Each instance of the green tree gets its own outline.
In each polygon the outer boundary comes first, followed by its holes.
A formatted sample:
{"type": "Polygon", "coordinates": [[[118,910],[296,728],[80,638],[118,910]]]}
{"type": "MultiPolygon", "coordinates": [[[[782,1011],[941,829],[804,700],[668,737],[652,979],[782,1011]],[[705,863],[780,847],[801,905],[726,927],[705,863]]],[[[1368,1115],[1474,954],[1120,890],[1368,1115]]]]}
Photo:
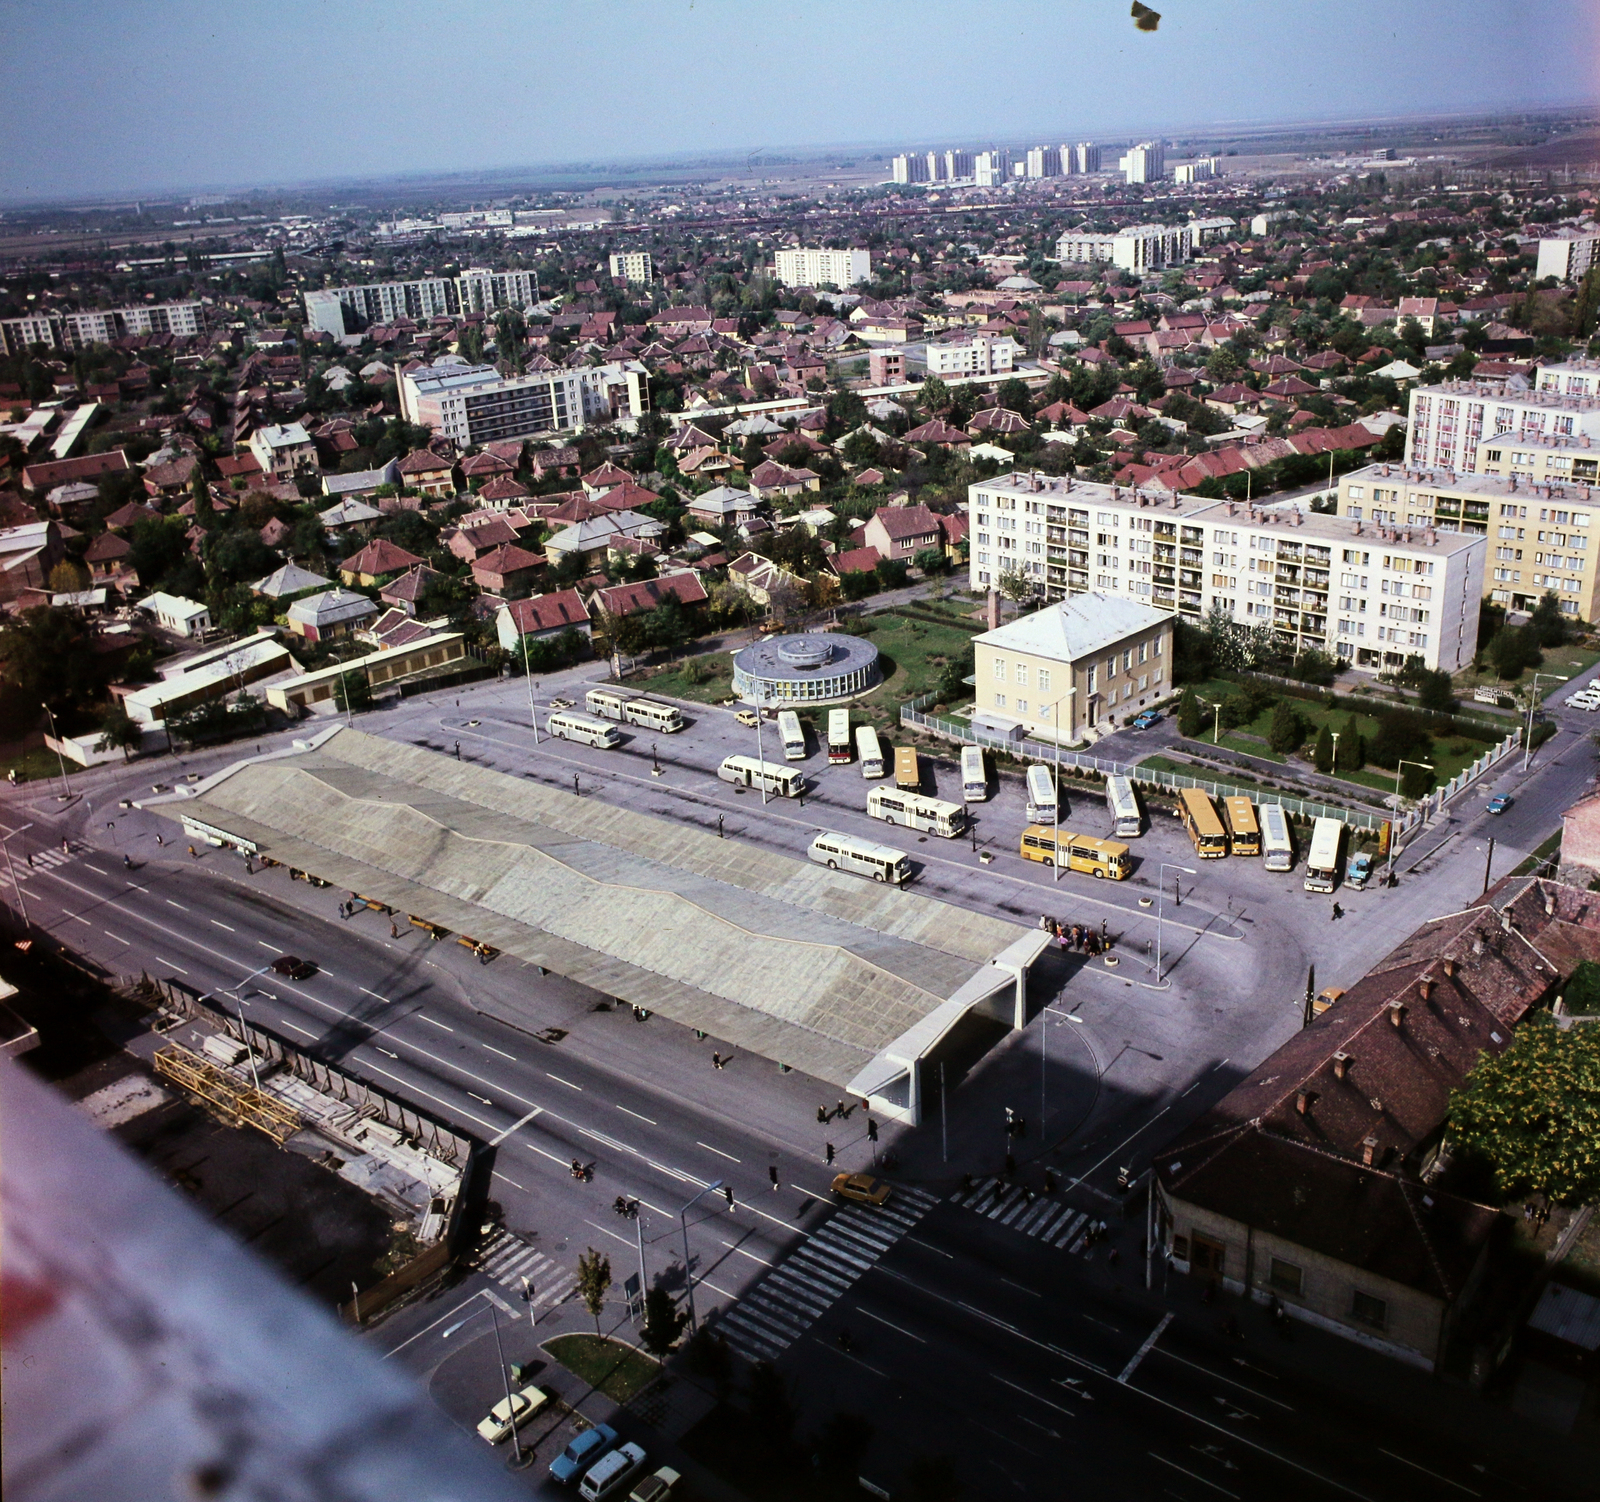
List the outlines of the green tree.
{"type": "Polygon", "coordinates": [[[1426,767],[1407,762],[1401,773],[1400,792],[1402,797],[1415,800],[1426,796],[1432,789],[1436,781],[1434,772],[1426,767]]]}
{"type": "Polygon", "coordinates": [[[687,1313],[679,1310],[670,1293],[659,1287],[652,1287],[647,1291],[645,1299],[645,1318],[640,1340],[646,1349],[659,1358],[664,1358],[670,1351],[687,1323],[687,1313]]]}
{"type": "Polygon", "coordinates": [[[1199,701],[1192,688],[1186,688],[1180,701],[1177,718],[1180,734],[1189,738],[1197,737],[1203,724],[1203,714],[1199,701]]]}
{"type": "Polygon", "coordinates": [[[1327,776],[1334,768],[1334,744],[1330,727],[1324,722],[1319,730],[1315,744],[1313,758],[1316,771],[1327,776]]]}
{"type": "Polygon", "coordinates": [[[854,431],[845,441],[840,452],[845,461],[854,468],[865,468],[879,463],[882,456],[878,442],[866,431],[854,431]]]}
{"type": "Polygon", "coordinates": [[[1456,705],[1451,675],[1442,669],[1426,672],[1418,688],[1418,703],[1423,708],[1445,713],[1453,712],[1456,705]]]}
{"type": "Polygon", "coordinates": [[[942,547],[931,546],[919,550],[913,560],[914,566],[927,575],[931,576],[944,573],[949,566],[947,556],[942,547]]]}
{"type": "Polygon", "coordinates": [[[64,558],[51,569],[47,581],[48,588],[55,593],[73,593],[88,589],[91,575],[85,565],[75,559],[64,558]]]}
{"type": "Polygon", "coordinates": [[[1378,718],[1376,731],[1366,748],[1367,759],[1373,764],[1391,770],[1403,759],[1419,761],[1427,761],[1432,749],[1432,738],[1424,721],[1417,714],[1405,709],[1395,708],[1384,711],[1378,718]]]}
{"type": "Polygon", "coordinates": [[[672,652],[679,650],[687,643],[692,633],[686,614],[679,600],[669,598],[649,612],[643,619],[643,632],[645,640],[651,647],[672,652]]]}
{"type": "Polygon", "coordinates": [[[1015,377],[1002,382],[997,391],[997,405],[1002,408],[1014,411],[1025,417],[1031,418],[1033,411],[1031,394],[1024,382],[1015,377]]]}
{"type": "Polygon", "coordinates": [[[920,389],[918,400],[923,410],[930,418],[948,409],[952,403],[953,397],[950,388],[938,376],[928,376],[920,389]]]}
{"type": "Polygon", "coordinates": [[[1335,768],[1341,771],[1359,771],[1366,763],[1365,739],[1360,730],[1356,714],[1350,713],[1342,729],[1336,748],[1335,768]]]}
{"type": "Polygon", "coordinates": [[[0,679],[17,690],[23,711],[31,714],[38,705],[47,704],[57,715],[99,698],[106,678],[105,659],[95,650],[85,626],[70,610],[47,607],[30,608],[0,629],[0,679]]]}
{"type": "Polygon", "coordinates": [[[1035,583],[1025,572],[1003,565],[997,579],[997,588],[1004,597],[1019,604],[1031,599],[1035,592],[1035,583]]]}
{"type": "Polygon", "coordinates": [[[373,699],[371,684],[365,669],[352,665],[349,670],[340,674],[334,685],[334,702],[339,710],[351,713],[361,712],[372,709],[373,699]]]}
{"type": "Polygon", "coordinates": [[[123,752],[125,762],[130,760],[130,751],[142,747],[143,735],[142,727],[128,715],[120,702],[102,716],[99,722],[100,738],[94,747],[98,751],[118,749],[123,752]]]}
{"type": "Polygon", "coordinates": [[[1457,1151],[1484,1162],[1493,1172],[1496,1188],[1503,1198],[1538,1192],[1563,1203],[1590,1202],[1600,1193],[1600,1029],[1581,1025],[1562,1031],[1547,1013],[1535,1011],[1519,1024],[1510,1047],[1501,1053],[1484,1052],[1462,1086],[1451,1095],[1448,1135],[1457,1151]]]}
{"type": "Polygon", "coordinates": [[[129,539],[131,549],[129,560],[136,572],[142,587],[152,589],[177,570],[187,554],[187,523],[180,517],[147,517],[136,522],[129,539]]]}
{"type": "Polygon", "coordinates": [[[1567,628],[1558,596],[1552,591],[1546,591],[1541,597],[1530,616],[1527,628],[1541,647],[1549,648],[1561,645],[1566,640],[1567,628]]]}
{"type": "Polygon", "coordinates": [[[599,1320],[604,1308],[607,1294],[612,1283],[612,1272],[609,1258],[590,1247],[579,1257],[577,1270],[578,1288],[581,1300],[595,1322],[595,1331],[599,1335],[599,1320]]]}
{"type": "Polygon", "coordinates": [[[1524,670],[1542,665],[1543,657],[1535,635],[1528,627],[1503,627],[1489,644],[1488,655],[1497,677],[1504,681],[1516,680],[1524,670]]]}
{"type": "Polygon", "coordinates": [[[1273,710],[1268,733],[1268,742],[1271,749],[1280,754],[1287,755],[1298,747],[1304,738],[1304,729],[1301,717],[1291,700],[1282,697],[1276,703],[1273,710]]]}

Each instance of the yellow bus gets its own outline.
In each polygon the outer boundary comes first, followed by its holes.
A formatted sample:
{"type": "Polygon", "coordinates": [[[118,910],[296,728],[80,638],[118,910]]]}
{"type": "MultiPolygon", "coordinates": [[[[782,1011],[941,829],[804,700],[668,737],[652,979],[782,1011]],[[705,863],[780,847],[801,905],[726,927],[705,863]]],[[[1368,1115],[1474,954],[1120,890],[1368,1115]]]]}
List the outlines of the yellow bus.
{"type": "Polygon", "coordinates": [[[896,786],[903,791],[917,792],[921,785],[921,774],[917,751],[913,747],[901,746],[894,749],[894,772],[896,786]]]}
{"type": "Polygon", "coordinates": [[[1236,856],[1259,856],[1262,848],[1261,831],[1254,806],[1248,796],[1234,795],[1223,798],[1223,806],[1229,833],[1230,853],[1236,856]]]}
{"type": "Polygon", "coordinates": [[[1179,815],[1199,857],[1205,859],[1226,857],[1228,853],[1228,841],[1227,834],[1208,795],[1198,788],[1187,788],[1180,791],[1179,815]]]}
{"type": "Polygon", "coordinates": [[[1099,879],[1123,880],[1130,874],[1131,866],[1129,846],[1125,843],[1064,831],[1059,832],[1059,850],[1057,831],[1051,826],[1034,824],[1027,827],[1021,835],[1020,852],[1023,858],[1090,874],[1099,879]]]}

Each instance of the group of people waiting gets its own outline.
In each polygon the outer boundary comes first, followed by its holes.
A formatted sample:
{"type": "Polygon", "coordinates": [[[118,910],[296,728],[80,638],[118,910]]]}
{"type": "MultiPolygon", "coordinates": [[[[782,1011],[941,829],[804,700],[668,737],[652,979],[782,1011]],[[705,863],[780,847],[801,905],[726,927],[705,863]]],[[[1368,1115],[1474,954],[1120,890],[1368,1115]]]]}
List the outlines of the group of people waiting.
{"type": "Polygon", "coordinates": [[[1104,922],[1098,930],[1093,926],[1085,924],[1064,924],[1043,914],[1040,919],[1040,927],[1052,933],[1061,948],[1070,951],[1075,950],[1094,957],[1110,948],[1104,922]]]}

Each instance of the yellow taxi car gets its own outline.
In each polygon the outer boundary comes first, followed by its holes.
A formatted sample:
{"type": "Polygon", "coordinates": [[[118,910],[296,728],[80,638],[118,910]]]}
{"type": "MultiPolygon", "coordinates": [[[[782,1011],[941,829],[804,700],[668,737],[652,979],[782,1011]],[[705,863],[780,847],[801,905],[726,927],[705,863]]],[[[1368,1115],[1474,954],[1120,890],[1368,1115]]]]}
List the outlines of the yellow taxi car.
{"type": "Polygon", "coordinates": [[[857,1203],[881,1206],[888,1201],[892,1193],[891,1185],[864,1173],[840,1173],[834,1179],[831,1186],[833,1193],[844,1199],[857,1203]]]}

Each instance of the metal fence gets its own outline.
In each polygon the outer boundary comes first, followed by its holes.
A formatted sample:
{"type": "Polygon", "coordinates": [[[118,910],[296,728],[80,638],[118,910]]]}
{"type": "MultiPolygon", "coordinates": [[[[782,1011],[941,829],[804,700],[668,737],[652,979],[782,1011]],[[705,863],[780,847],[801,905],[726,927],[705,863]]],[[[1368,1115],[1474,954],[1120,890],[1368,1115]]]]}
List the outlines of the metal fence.
{"type": "MultiPolygon", "coordinates": [[[[1026,760],[1055,764],[1059,755],[1053,746],[1047,753],[1041,745],[1007,737],[920,712],[938,696],[931,692],[900,706],[900,723],[959,743],[982,746],[1026,760]]],[[[1058,763],[1100,776],[1123,775],[1134,783],[1173,794],[1186,788],[1200,788],[1214,798],[1252,791],[1252,787],[1116,762],[1061,748],[1058,763]]],[[[1403,838],[1428,821],[1451,800],[1521,746],[1521,729],[1514,731],[1446,784],[1394,819],[1394,837],[1403,838]]],[[[1323,803],[1256,787],[1257,801],[1278,802],[1287,813],[1309,819],[1327,817],[1339,819],[1355,828],[1377,832],[1390,815],[1323,803]]]]}

